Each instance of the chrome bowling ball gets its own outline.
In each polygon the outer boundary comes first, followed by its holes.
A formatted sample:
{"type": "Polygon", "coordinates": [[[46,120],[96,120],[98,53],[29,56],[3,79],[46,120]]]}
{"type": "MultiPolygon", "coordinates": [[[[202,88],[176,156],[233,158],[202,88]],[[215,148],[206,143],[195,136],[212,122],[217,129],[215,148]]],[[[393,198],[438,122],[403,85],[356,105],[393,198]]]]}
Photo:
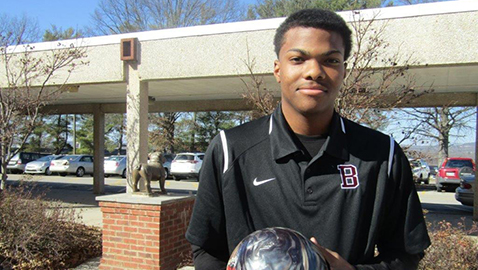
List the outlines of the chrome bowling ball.
{"type": "Polygon", "coordinates": [[[297,231],[291,229],[278,227],[273,227],[256,231],[247,236],[236,246],[229,259],[227,266],[227,270],[330,270],[329,265],[317,247],[308,239],[297,231]]]}

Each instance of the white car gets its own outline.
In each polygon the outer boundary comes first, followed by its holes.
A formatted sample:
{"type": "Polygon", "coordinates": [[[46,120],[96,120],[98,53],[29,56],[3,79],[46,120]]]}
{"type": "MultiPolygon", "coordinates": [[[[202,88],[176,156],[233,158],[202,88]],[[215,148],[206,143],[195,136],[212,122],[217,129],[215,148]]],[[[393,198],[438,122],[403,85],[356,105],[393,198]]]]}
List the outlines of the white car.
{"type": "Polygon", "coordinates": [[[49,155],[40,158],[34,161],[28,162],[25,166],[25,173],[32,174],[40,174],[51,175],[51,172],[49,168],[52,160],[54,160],[64,157],[61,155],[49,155]]]}
{"type": "Polygon", "coordinates": [[[93,174],[93,156],[89,155],[68,155],[56,160],[52,160],[50,164],[50,171],[53,173],[57,173],[62,176],[66,176],[68,174],[76,174],[77,177],[81,177],[85,174],[93,174]]]}
{"type": "Polygon", "coordinates": [[[429,184],[430,172],[430,168],[428,164],[424,160],[420,159],[412,159],[411,158],[410,163],[412,169],[414,181],[419,184],[419,183],[424,182],[424,184],[429,184]]]}
{"type": "Polygon", "coordinates": [[[197,178],[203,162],[204,157],[205,153],[178,153],[174,159],[171,164],[171,173],[172,177],[176,180],[183,178],[193,177],[197,178]]]}
{"type": "Polygon", "coordinates": [[[105,177],[107,177],[111,175],[119,175],[123,177],[121,178],[126,178],[126,170],[127,162],[126,156],[122,155],[117,155],[119,156],[112,156],[107,159],[104,160],[104,171],[105,177]]]}

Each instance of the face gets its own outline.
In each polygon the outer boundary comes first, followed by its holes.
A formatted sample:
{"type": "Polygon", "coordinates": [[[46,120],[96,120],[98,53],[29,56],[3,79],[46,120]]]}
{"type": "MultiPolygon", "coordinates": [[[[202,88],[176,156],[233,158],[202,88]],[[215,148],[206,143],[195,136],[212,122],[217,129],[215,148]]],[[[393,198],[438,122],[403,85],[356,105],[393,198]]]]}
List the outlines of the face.
{"type": "Polygon", "coordinates": [[[284,37],[285,41],[280,50],[279,55],[279,59],[274,62],[274,74],[277,81],[281,86],[282,109],[286,118],[289,116],[293,117],[300,114],[305,117],[325,115],[331,116],[333,113],[335,100],[343,83],[345,73],[344,52],[344,47],[342,38],[338,33],[320,29],[313,28],[295,27],[287,31],[284,37]]]}

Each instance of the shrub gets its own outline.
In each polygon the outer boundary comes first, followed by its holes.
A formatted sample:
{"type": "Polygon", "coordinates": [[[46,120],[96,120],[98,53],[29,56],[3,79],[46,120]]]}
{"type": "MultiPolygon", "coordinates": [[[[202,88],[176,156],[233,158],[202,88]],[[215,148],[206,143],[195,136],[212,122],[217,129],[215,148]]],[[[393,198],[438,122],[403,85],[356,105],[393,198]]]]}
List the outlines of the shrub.
{"type": "Polygon", "coordinates": [[[472,234],[476,234],[478,231],[478,225],[474,221],[471,229],[465,229],[464,220],[461,221],[456,228],[449,222],[443,221],[439,222],[437,228],[432,228],[431,223],[428,224],[432,244],[425,252],[425,257],[420,261],[419,269],[433,270],[438,269],[460,270],[465,269],[478,269],[478,240],[476,236],[469,236],[472,234]]]}
{"type": "Polygon", "coordinates": [[[73,267],[92,257],[101,256],[101,231],[97,228],[87,226],[77,222],[79,217],[74,210],[62,207],[59,202],[45,200],[45,192],[39,192],[32,186],[22,183],[16,187],[11,186],[0,192],[0,268],[11,269],[65,269],[73,267]]]}

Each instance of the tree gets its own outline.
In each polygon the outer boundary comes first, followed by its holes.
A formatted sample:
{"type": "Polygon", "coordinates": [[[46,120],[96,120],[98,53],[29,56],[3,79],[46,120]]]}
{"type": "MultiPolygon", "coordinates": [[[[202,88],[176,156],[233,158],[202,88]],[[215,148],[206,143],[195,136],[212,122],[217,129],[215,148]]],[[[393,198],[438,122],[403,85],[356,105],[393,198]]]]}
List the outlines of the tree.
{"type": "MultiPolygon", "coordinates": [[[[366,20],[360,17],[360,11],[355,11],[355,20],[350,23],[353,33],[353,40],[354,48],[351,55],[347,61],[347,69],[344,84],[336,100],[335,109],[341,115],[351,120],[376,129],[382,129],[388,125],[388,119],[382,111],[398,107],[408,103],[412,100],[431,91],[430,89],[418,92],[414,90],[414,78],[408,72],[410,65],[417,64],[409,57],[404,57],[398,52],[392,54],[384,52],[390,45],[384,40],[383,35],[386,28],[386,23],[378,23],[374,19],[366,20]]],[[[266,111],[257,105],[271,99],[272,92],[265,86],[262,79],[254,74],[254,59],[244,61],[250,73],[251,83],[243,81],[246,87],[244,98],[265,114],[271,111],[269,104],[266,111]]]]}
{"type": "Polygon", "coordinates": [[[318,8],[336,11],[347,10],[351,10],[380,7],[383,4],[384,0],[311,0],[261,0],[255,5],[249,6],[247,15],[248,19],[261,19],[277,17],[284,17],[302,9],[313,8],[318,8]]]}
{"type": "Polygon", "coordinates": [[[175,152],[175,126],[177,121],[183,114],[179,112],[166,112],[164,113],[150,114],[150,126],[155,130],[149,134],[150,143],[153,149],[153,151],[157,151],[173,153],[175,152]]]}
{"type": "MultiPolygon", "coordinates": [[[[242,19],[242,10],[237,1],[233,0],[117,0],[101,0],[93,15],[94,29],[89,31],[104,34],[114,34],[140,31],[189,26],[236,21],[242,19]]],[[[150,132],[150,140],[152,147],[155,151],[168,151],[173,152],[177,149],[183,149],[185,141],[181,139],[175,141],[175,133],[177,133],[175,126],[176,122],[183,114],[169,111],[169,113],[161,113],[151,117],[152,127],[158,129],[154,132],[150,132]]]]}
{"type": "Polygon", "coordinates": [[[263,76],[257,75],[253,72],[256,64],[255,59],[251,59],[250,54],[249,48],[247,45],[247,59],[243,60],[244,63],[247,68],[248,72],[249,79],[243,77],[239,77],[243,83],[245,87],[242,96],[253,108],[250,114],[250,119],[256,119],[266,115],[271,114],[278,104],[278,99],[274,97],[272,91],[268,89],[267,85],[265,83],[263,76]]]}
{"type": "Polygon", "coordinates": [[[29,141],[24,148],[25,151],[30,152],[41,152],[43,151],[42,147],[45,143],[46,137],[45,139],[46,132],[46,128],[44,119],[42,119],[38,121],[39,125],[32,131],[32,135],[30,136],[29,141]]]}
{"type": "Polygon", "coordinates": [[[389,110],[407,104],[414,99],[433,90],[430,89],[415,92],[415,79],[408,71],[410,66],[419,64],[412,60],[412,56],[403,56],[399,51],[386,53],[389,44],[383,38],[387,24],[375,24],[375,19],[365,20],[360,17],[360,13],[356,12],[354,21],[350,24],[353,31],[353,43],[355,47],[347,63],[347,71],[343,86],[336,100],[336,109],[339,114],[351,120],[376,128],[387,126],[387,118],[380,110],[389,110]],[[381,68],[376,68],[377,64],[381,68]]]}
{"type": "Polygon", "coordinates": [[[107,136],[106,144],[111,144],[112,151],[117,151],[118,155],[122,153],[125,138],[126,128],[126,119],[125,114],[107,114],[105,120],[106,125],[105,130],[105,136],[107,136]]]}
{"type": "Polygon", "coordinates": [[[83,33],[70,27],[65,30],[54,25],[53,26],[52,24],[51,29],[46,30],[43,36],[43,41],[53,41],[70,39],[74,39],[79,38],[83,36],[83,33]]]}
{"type": "Polygon", "coordinates": [[[437,142],[439,146],[438,160],[440,162],[449,156],[449,152],[450,136],[459,137],[464,137],[464,134],[463,130],[472,130],[472,126],[469,125],[474,122],[470,121],[472,116],[474,116],[476,112],[474,108],[470,107],[461,107],[441,106],[443,107],[423,108],[411,108],[403,110],[405,116],[400,118],[407,125],[399,128],[402,130],[402,138],[400,142],[411,141],[413,145],[418,142],[431,140],[437,142]]]}
{"type": "Polygon", "coordinates": [[[388,0],[390,1],[386,1],[386,4],[391,6],[398,5],[410,5],[424,3],[428,3],[440,1],[444,1],[442,0],[388,0]]]}
{"type": "Polygon", "coordinates": [[[207,112],[198,112],[196,122],[197,127],[195,137],[196,137],[195,148],[197,149],[191,149],[205,152],[210,142],[215,136],[219,134],[220,130],[228,129],[233,127],[237,125],[237,122],[235,120],[235,112],[215,111],[209,111],[207,112]]]}
{"type": "Polygon", "coordinates": [[[176,121],[175,126],[173,145],[176,152],[191,151],[197,151],[195,144],[195,133],[197,129],[196,117],[197,113],[182,113],[181,117],[176,121]]]}
{"type": "Polygon", "coordinates": [[[241,8],[236,0],[101,0],[93,15],[94,28],[92,32],[97,32],[101,34],[113,34],[180,27],[236,21],[242,19],[241,8]]]}
{"type": "Polygon", "coordinates": [[[58,97],[71,72],[80,65],[85,64],[81,59],[86,56],[86,50],[71,44],[66,45],[59,42],[57,49],[40,52],[35,52],[32,45],[18,43],[29,40],[30,33],[28,24],[20,24],[15,29],[17,19],[11,19],[12,27],[2,28],[0,34],[0,51],[2,70],[0,74],[0,131],[0,158],[2,169],[2,177],[0,185],[0,189],[4,189],[6,185],[6,165],[11,158],[22,149],[40,120],[40,109],[58,97]],[[57,87],[49,88],[48,83],[54,79],[60,81],[57,87]],[[55,77],[61,71],[63,76],[55,77]]]}
{"type": "Polygon", "coordinates": [[[93,130],[94,122],[93,115],[90,114],[80,115],[79,119],[77,126],[78,128],[76,135],[77,135],[77,141],[80,147],[76,150],[78,154],[90,154],[94,152],[94,143],[93,132],[90,131],[93,130]]]}
{"type": "Polygon", "coordinates": [[[69,131],[68,127],[69,123],[68,119],[68,115],[56,115],[52,116],[49,116],[50,120],[50,124],[47,129],[49,135],[51,139],[51,144],[50,144],[53,148],[53,153],[57,155],[61,153],[67,147],[68,143],[69,131]]]}
{"type": "Polygon", "coordinates": [[[0,26],[1,42],[0,46],[11,45],[25,44],[35,42],[39,40],[39,27],[37,21],[25,15],[18,17],[12,17],[3,13],[0,17],[0,26]]]}

